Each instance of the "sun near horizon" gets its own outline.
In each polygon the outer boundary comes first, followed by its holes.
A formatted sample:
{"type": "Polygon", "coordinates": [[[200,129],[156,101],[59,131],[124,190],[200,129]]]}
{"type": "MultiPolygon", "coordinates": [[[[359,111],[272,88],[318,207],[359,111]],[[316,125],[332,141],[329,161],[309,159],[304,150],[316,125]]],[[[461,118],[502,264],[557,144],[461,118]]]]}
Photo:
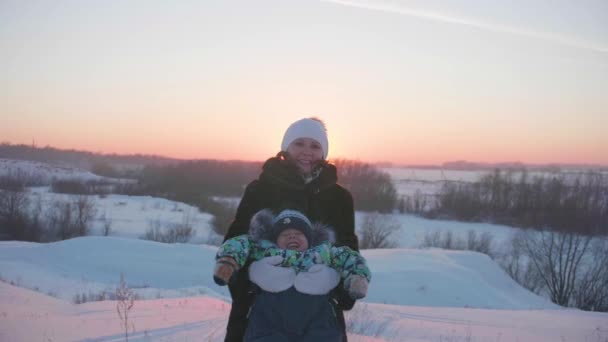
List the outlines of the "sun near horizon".
{"type": "Polygon", "coordinates": [[[222,159],[263,160],[278,152],[283,132],[292,121],[314,115],[326,121],[330,140],[329,157],[413,165],[437,165],[447,161],[547,163],[608,165],[608,96],[608,28],[604,13],[608,13],[608,2],[564,3],[538,2],[534,9],[519,3],[454,1],[433,6],[425,1],[396,2],[374,1],[262,1],[237,5],[210,1],[184,2],[179,4],[111,1],[3,2],[0,6],[0,64],[4,70],[0,83],[0,142],[123,154],[151,154],[186,159],[222,159]]]}

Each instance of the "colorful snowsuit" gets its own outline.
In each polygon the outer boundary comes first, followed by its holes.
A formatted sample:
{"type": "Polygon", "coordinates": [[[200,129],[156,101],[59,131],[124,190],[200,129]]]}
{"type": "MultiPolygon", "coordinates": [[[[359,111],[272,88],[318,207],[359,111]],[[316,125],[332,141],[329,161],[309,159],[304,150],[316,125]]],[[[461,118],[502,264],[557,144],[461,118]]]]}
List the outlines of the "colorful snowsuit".
{"type": "MultiPolygon", "coordinates": [[[[345,336],[340,317],[335,308],[330,294],[314,295],[300,293],[293,286],[285,291],[274,293],[258,289],[248,317],[249,322],[245,332],[244,342],[304,342],[321,341],[336,342],[345,341],[345,336]]],[[[314,264],[323,264],[337,270],[343,282],[348,276],[355,275],[363,276],[370,282],[371,274],[364,258],[357,252],[346,246],[333,247],[334,233],[330,227],[320,224],[314,224],[312,228],[312,237],[308,244],[312,247],[303,252],[280,248],[274,243],[268,240],[272,234],[271,229],[272,213],[268,210],[261,210],[253,216],[248,234],[236,236],[225,241],[217,251],[216,260],[225,257],[233,258],[240,268],[250,263],[271,256],[283,256],[282,266],[293,268],[296,273],[309,270],[314,264]]]]}
{"type": "Polygon", "coordinates": [[[371,273],[366,264],[365,260],[360,254],[345,246],[339,247],[332,246],[330,242],[326,241],[303,252],[293,250],[281,249],[274,243],[267,240],[254,241],[249,235],[240,235],[225,241],[220,247],[216,255],[216,260],[222,257],[231,257],[236,261],[240,268],[244,266],[248,260],[259,260],[265,257],[279,255],[284,258],[283,262],[281,266],[289,267],[293,267],[296,272],[306,271],[315,264],[324,264],[338,271],[342,280],[346,279],[350,275],[359,275],[371,280],[371,273]]]}

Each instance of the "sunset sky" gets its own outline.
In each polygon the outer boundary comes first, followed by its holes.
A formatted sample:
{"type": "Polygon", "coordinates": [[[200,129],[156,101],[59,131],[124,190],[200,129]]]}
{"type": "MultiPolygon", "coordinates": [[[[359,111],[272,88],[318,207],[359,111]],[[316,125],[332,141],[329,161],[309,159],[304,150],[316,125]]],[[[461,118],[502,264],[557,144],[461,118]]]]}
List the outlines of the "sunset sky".
{"type": "Polygon", "coordinates": [[[435,164],[453,160],[488,162],[519,161],[529,163],[591,163],[608,165],[608,0],[532,0],[318,1],[310,0],[238,1],[64,0],[44,1],[2,0],[0,4],[0,142],[31,144],[103,152],[156,154],[173,157],[262,160],[277,153],[286,126],[301,117],[318,116],[327,123],[330,143],[329,157],[411,164],[435,164]]]}

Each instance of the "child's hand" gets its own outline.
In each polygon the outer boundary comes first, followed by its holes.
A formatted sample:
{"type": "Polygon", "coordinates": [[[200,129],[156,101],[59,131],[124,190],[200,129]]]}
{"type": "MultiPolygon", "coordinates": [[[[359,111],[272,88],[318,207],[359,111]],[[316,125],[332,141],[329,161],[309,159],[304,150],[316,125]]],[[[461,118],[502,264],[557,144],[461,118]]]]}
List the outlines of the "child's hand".
{"type": "Polygon", "coordinates": [[[351,298],[355,299],[359,299],[364,297],[367,295],[368,285],[369,284],[366,278],[362,276],[356,275],[352,275],[345,279],[344,285],[345,289],[349,294],[351,298]]]}
{"type": "Polygon", "coordinates": [[[216,264],[214,270],[214,280],[218,285],[223,286],[229,283],[233,276],[238,269],[238,265],[234,259],[230,257],[222,257],[216,261],[216,264]]]}

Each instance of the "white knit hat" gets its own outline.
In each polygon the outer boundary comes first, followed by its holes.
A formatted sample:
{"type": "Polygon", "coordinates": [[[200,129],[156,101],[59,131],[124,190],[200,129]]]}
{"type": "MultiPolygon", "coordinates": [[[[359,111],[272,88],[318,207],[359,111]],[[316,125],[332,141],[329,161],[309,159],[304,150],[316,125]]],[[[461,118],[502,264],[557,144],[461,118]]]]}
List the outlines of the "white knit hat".
{"type": "Polygon", "coordinates": [[[323,152],[323,159],[326,159],[328,154],[328,140],[324,125],[320,122],[316,120],[308,118],[301,119],[291,124],[286,131],[283,138],[281,146],[281,151],[287,151],[288,146],[295,140],[299,138],[309,138],[315,140],[321,145],[323,152]]]}

